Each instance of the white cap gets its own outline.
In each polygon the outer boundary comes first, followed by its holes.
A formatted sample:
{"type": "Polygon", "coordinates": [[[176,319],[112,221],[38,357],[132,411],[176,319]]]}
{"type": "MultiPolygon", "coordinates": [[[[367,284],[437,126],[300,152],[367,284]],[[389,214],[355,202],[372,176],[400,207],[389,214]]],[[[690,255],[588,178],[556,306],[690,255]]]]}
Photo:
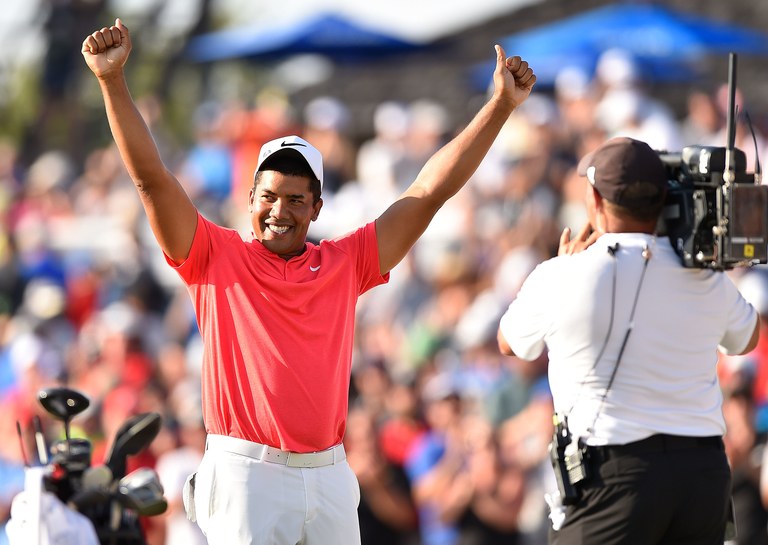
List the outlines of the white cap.
{"type": "Polygon", "coordinates": [[[292,150],[299,153],[305,160],[320,183],[322,190],[323,180],[323,165],[321,153],[307,141],[297,136],[293,135],[276,139],[265,143],[261,148],[258,161],[255,171],[257,173],[265,160],[276,153],[287,150],[292,150]]]}

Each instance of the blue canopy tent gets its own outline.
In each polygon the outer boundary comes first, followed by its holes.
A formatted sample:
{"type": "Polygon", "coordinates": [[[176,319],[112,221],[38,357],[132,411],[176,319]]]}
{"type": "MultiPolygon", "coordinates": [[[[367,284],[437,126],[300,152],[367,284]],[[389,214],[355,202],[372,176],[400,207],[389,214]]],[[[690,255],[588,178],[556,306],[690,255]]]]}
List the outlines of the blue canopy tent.
{"type": "MultiPolygon", "coordinates": [[[[565,67],[574,66],[592,75],[600,55],[611,49],[623,49],[635,59],[642,76],[652,81],[670,81],[683,80],[702,75],[700,61],[708,55],[732,52],[751,54],[768,54],[768,36],[752,30],[653,4],[619,3],[598,8],[566,19],[506,37],[499,41],[509,55],[520,55],[533,66],[539,85],[549,86],[553,84],[558,73],[565,67]]],[[[472,79],[480,88],[488,85],[488,64],[484,63],[472,70],[472,79]]]]}
{"type": "Polygon", "coordinates": [[[321,54],[336,60],[360,60],[418,49],[421,45],[384,32],[361,25],[335,14],[320,14],[301,21],[279,26],[228,29],[199,36],[191,40],[186,49],[186,56],[194,61],[203,62],[242,58],[273,60],[296,54],[321,54]]]}

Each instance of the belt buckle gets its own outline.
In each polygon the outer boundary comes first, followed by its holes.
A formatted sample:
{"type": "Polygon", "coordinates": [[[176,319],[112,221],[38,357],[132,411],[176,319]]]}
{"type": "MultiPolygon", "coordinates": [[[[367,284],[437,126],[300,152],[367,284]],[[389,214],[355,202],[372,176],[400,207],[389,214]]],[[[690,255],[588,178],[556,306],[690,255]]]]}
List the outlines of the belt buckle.
{"type": "Polygon", "coordinates": [[[297,458],[296,453],[295,453],[288,451],[286,456],[285,465],[288,467],[301,467],[298,463],[294,463],[293,460],[297,458]]]}
{"type": "Polygon", "coordinates": [[[298,467],[302,468],[313,467],[317,467],[318,465],[314,459],[316,453],[302,453],[288,452],[287,458],[285,464],[286,466],[291,467],[298,467]]]}

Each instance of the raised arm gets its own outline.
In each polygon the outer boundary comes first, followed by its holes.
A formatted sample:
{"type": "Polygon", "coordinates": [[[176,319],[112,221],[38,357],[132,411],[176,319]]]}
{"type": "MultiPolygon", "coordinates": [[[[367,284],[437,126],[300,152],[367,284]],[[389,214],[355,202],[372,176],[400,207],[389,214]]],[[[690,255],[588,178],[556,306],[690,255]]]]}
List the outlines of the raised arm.
{"type": "Polygon", "coordinates": [[[124,67],[131,49],[131,41],[128,29],[118,18],[113,26],[96,31],[84,40],[81,52],[88,66],[98,79],[105,105],[108,120],[112,134],[126,168],[137,189],[155,236],[164,252],[173,260],[179,262],[188,257],[197,224],[197,212],[192,202],[178,181],[164,165],[152,136],[132,99],[124,75],[124,67]]]}
{"type": "Polygon", "coordinates": [[[537,78],[526,62],[517,56],[506,59],[504,49],[496,45],[497,63],[493,76],[494,92],[492,97],[465,128],[452,140],[435,153],[425,165],[413,183],[376,221],[380,267],[382,275],[389,271],[400,262],[426,229],[435,214],[446,201],[461,189],[480,164],[512,111],[528,97],[537,78]]]}

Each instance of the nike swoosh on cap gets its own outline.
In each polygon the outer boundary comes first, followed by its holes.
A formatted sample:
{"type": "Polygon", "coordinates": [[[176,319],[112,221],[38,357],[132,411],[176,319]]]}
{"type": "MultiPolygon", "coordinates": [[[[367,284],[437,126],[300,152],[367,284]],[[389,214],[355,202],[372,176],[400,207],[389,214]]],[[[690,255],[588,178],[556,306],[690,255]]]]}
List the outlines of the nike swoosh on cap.
{"type": "Polygon", "coordinates": [[[281,141],[281,147],[290,147],[297,146],[306,147],[306,145],[301,143],[295,142],[297,143],[291,143],[283,141],[282,143],[281,141]]]}

